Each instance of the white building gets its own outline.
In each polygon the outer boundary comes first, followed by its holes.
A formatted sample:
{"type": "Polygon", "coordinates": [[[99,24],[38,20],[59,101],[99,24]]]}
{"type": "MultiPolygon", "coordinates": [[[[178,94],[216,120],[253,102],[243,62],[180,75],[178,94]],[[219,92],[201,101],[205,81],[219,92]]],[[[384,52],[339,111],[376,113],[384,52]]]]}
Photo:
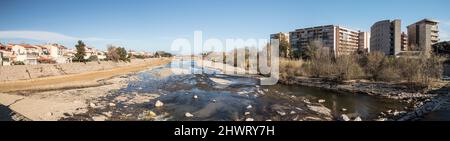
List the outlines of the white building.
{"type": "Polygon", "coordinates": [[[38,60],[37,62],[38,57],[42,51],[42,50],[40,47],[27,44],[11,44],[7,47],[10,48],[13,54],[12,55],[12,60],[15,61],[20,61],[27,65],[29,64],[33,65],[38,64],[38,60]]]}

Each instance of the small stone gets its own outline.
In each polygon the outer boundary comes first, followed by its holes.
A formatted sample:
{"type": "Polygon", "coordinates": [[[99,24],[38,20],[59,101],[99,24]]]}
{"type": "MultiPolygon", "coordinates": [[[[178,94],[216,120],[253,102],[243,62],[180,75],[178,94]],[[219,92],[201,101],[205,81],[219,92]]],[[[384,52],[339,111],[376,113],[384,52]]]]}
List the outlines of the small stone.
{"type": "Polygon", "coordinates": [[[341,121],[350,121],[350,119],[347,115],[343,114],[342,114],[339,119],[341,121]]]}
{"type": "Polygon", "coordinates": [[[164,103],[158,100],[157,100],[155,104],[155,107],[161,107],[165,104],[164,103]]]}
{"type": "Polygon", "coordinates": [[[271,119],[267,119],[269,120],[265,120],[268,121],[273,121],[271,119]]]}
{"type": "Polygon", "coordinates": [[[250,112],[245,112],[244,115],[250,115],[250,112]]]}
{"type": "Polygon", "coordinates": [[[277,111],[278,114],[282,116],[286,115],[286,113],[282,111],[277,111]]]}
{"type": "Polygon", "coordinates": [[[354,121],[362,121],[361,116],[360,118],[359,116],[355,118],[354,121]]]}
{"type": "Polygon", "coordinates": [[[244,121],[254,121],[254,119],[252,118],[248,118],[244,121]]]}
{"type": "Polygon", "coordinates": [[[152,111],[149,111],[147,114],[148,117],[152,118],[158,115],[152,111]]]}
{"type": "Polygon", "coordinates": [[[107,118],[105,116],[101,115],[99,116],[95,116],[91,118],[95,121],[105,121],[107,118]]]}
{"type": "Polygon", "coordinates": [[[326,101],[323,99],[319,99],[318,102],[320,103],[324,103],[326,101]]]}
{"type": "Polygon", "coordinates": [[[49,116],[53,116],[53,113],[51,112],[47,112],[46,115],[49,116]]]}
{"type": "Polygon", "coordinates": [[[188,112],[187,112],[184,114],[186,115],[184,116],[189,118],[194,116],[194,115],[188,112]]]}
{"type": "Polygon", "coordinates": [[[296,112],[295,111],[291,111],[290,114],[296,114],[296,112]]]}
{"type": "Polygon", "coordinates": [[[102,112],[104,113],[101,113],[107,117],[111,117],[112,116],[112,112],[102,112]]]}
{"type": "Polygon", "coordinates": [[[93,103],[90,103],[89,106],[93,108],[97,106],[93,103]]]}
{"type": "Polygon", "coordinates": [[[109,106],[112,107],[116,106],[117,105],[113,103],[109,103],[109,106]]]}
{"type": "Polygon", "coordinates": [[[342,112],[346,112],[348,110],[346,108],[342,108],[341,110],[342,112]]]}
{"type": "Polygon", "coordinates": [[[214,99],[213,98],[212,102],[216,103],[216,100],[214,99]]]}
{"type": "Polygon", "coordinates": [[[198,96],[196,95],[193,96],[194,99],[198,99],[198,96]]]}
{"type": "Polygon", "coordinates": [[[249,105],[245,108],[250,109],[252,108],[252,105],[249,105]]]}

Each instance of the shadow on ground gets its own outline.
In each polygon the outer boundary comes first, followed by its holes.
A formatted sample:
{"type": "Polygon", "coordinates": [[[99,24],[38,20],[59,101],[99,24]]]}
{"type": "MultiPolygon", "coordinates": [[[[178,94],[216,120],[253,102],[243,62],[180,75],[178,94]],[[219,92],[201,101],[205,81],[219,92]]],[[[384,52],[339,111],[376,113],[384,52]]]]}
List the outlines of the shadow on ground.
{"type": "Polygon", "coordinates": [[[0,121],[13,121],[12,116],[11,117],[12,112],[8,107],[0,104],[0,121]]]}

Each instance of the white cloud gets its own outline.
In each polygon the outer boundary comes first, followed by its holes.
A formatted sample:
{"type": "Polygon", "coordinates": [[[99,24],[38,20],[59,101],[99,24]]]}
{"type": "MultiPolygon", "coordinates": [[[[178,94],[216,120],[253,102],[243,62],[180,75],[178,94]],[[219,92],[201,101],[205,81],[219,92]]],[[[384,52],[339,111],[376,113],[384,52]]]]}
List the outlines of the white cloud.
{"type": "Polygon", "coordinates": [[[94,37],[86,38],[75,37],[61,34],[52,32],[42,31],[0,31],[0,38],[4,38],[17,39],[17,38],[22,39],[27,39],[45,41],[54,41],[52,42],[59,41],[69,41],[82,40],[95,41],[112,40],[116,40],[114,39],[107,39],[94,37]]]}

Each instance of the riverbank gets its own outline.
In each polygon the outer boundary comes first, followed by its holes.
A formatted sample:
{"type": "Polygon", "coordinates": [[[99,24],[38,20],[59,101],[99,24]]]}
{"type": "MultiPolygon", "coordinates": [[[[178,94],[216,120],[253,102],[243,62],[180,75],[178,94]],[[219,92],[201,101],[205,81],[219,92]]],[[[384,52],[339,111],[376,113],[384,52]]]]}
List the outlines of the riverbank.
{"type": "Polygon", "coordinates": [[[443,102],[445,102],[450,90],[449,84],[446,82],[440,82],[434,84],[432,88],[426,89],[411,89],[408,85],[395,83],[377,82],[366,81],[362,80],[358,81],[349,81],[342,83],[331,82],[320,78],[299,77],[295,77],[288,80],[280,80],[279,82],[286,85],[298,85],[312,87],[321,88],[338,92],[348,92],[358,94],[364,94],[383,98],[399,100],[397,101],[401,102],[406,103],[411,106],[405,107],[403,111],[394,111],[390,110],[385,112],[380,113],[379,120],[396,120],[400,121],[413,120],[418,120],[428,113],[439,109],[443,102]]]}
{"type": "Polygon", "coordinates": [[[109,103],[102,105],[94,102],[95,99],[108,95],[110,91],[116,90],[127,86],[129,81],[133,81],[137,78],[131,76],[139,71],[157,67],[171,62],[169,58],[163,58],[161,59],[150,59],[134,65],[112,68],[114,69],[88,72],[83,73],[34,79],[30,80],[25,80],[2,82],[0,84],[1,89],[3,93],[0,93],[0,104],[8,108],[10,110],[2,110],[3,115],[13,112],[20,114],[30,120],[37,121],[51,121],[58,120],[65,117],[69,117],[74,114],[85,113],[90,108],[109,105],[109,103]]]}
{"type": "MultiPolygon", "coordinates": [[[[25,80],[18,80],[6,81],[0,82],[0,92],[6,92],[29,91],[42,91],[55,89],[72,88],[77,88],[97,86],[104,84],[104,82],[99,82],[99,80],[105,79],[109,78],[113,76],[125,74],[142,70],[146,69],[153,66],[157,66],[168,63],[171,59],[165,58],[159,59],[153,58],[152,59],[138,60],[132,60],[132,63],[127,64],[121,63],[102,62],[103,65],[97,64],[81,64],[83,63],[71,64],[74,65],[79,65],[77,66],[71,66],[76,70],[86,70],[81,72],[65,70],[64,72],[72,72],[69,74],[59,74],[51,75],[42,71],[41,75],[47,75],[47,77],[34,78],[25,80]],[[97,65],[103,66],[99,68],[97,65]]],[[[17,74],[23,73],[25,72],[17,72],[17,74]]]]}
{"type": "MultiPolygon", "coordinates": [[[[408,86],[408,84],[380,82],[375,82],[364,80],[358,80],[348,81],[341,83],[334,82],[320,78],[300,77],[290,77],[287,79],[280,79],[278,83],[285,85],[295,85],[319,88],[339,92],[345,92],[357,94],[362,94],[377,97],[396,100],[401,103],[405,103],[409,106],[404,107],[404,109],[399,111],[395,110],[389,110],[379,113],[379,116],[377,120],[397,120],[401,121],[410,120],[418,120],[428,113],[439,109],[443,102],[447,101],[446,97],[448,97],[450,90],[449,83],[444,81],[436,82],[428,89],[408,86]]],[[[209,61],[204,61],[208,65],[204,65],[205,67],[223,70],[222,65],[214,65],[209,61]]]]}

